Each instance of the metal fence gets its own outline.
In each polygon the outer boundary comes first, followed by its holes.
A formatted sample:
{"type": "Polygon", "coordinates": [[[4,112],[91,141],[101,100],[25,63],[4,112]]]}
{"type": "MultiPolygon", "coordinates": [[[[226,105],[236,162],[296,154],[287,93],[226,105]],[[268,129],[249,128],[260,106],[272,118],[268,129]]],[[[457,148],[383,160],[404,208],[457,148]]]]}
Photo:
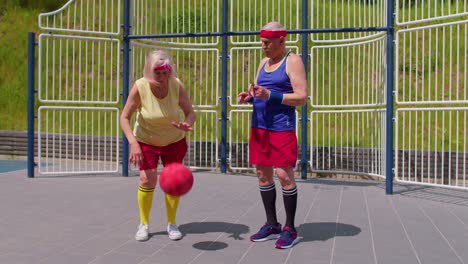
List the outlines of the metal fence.
{"type": "MultiPolygon", "coordinates": [[[[166,1],[70,0],[62,9],[39,16],[39,26],[44,32],[39,35],[38,92],[38,108],[30,98],[29,132],[35,132],[34,115],[38,112],[37,126],[39,135],[60,135],[59,139],[67,141],[77,136],[121,137],[117,116],[126,100],[130,85],[141,75],[145,56],[151,49],[165,49],[174,59],[179,77],[187,88],[197,114],[195,129],[188,137],[190,150],[184,162],[193,169],[218,169],[222,172],[253,170],[248,161],[248,144],[251,106],[237,104],[236,97],[255,77],[258,64],[263,55],[257,34],[262,25],[270,21],[279,21],[288,28],[287,48],[301,56],[306,67],[309,89],[309,104],[297,109],[297,128],[300,152],[296,173],[304,178],[314,173],[332,173],[376,176],[387,179],[387,192],[391,194],[393,177],[400,181],[460,188],[466,188],[465,144],[467,93],[467,1],[417,1],[403,0],[395,1],[259,0],[188,0],[166,1]],[[446,166],[448,162],[458,168],[443,172],[438,168],[446,166]]],[[[38,152],[40,163],[48,165],[47,169],[39,167],[39,173],[87,173],[87,170],[59,169],[63,160],[78,163],[102,162],[102,158],[82,160],[76,152],[53,148],[38,152]]],[[[105,156],[109,166],[100,167],[92,173],[107,173],[121,167],[121,173],[126,176],[129,170],[126,158],[129,150],[126,140],[122,137],[122,142],[116,140],[105,144],[120,154],[105,156]]],[[[35,62],[30,60],[30,97],[35,98],[35,62]]],[[[34,58],[34,41],[30,46],[30,57],[34,58]]],[[[98,145],[97,154],[104,146],[98,145]]]]}

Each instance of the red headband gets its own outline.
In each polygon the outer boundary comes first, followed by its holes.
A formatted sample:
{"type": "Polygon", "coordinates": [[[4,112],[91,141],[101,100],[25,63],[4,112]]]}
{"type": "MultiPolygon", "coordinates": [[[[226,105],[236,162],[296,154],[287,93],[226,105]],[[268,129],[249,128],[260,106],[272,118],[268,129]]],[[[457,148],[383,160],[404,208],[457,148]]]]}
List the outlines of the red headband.
{"type": "Polygon", "coordinates": [[[260,33],[260,37],[265,38],[275,38],[286,37],[287,33],[287,31],[285,30],[261,30],[260,33]]]}
{"type": "Polygon", "coordinates": [[[167,64],[163,64],[154,68],[154,71],[162,71],[166,70],[171,71],[171,66],[167,64]]]}

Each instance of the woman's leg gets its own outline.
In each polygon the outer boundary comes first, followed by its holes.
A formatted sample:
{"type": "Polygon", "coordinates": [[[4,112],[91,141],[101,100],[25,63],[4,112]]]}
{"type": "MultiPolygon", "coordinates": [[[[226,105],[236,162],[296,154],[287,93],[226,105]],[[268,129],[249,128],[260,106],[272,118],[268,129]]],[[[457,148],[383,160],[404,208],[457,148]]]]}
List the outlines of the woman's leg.
{"type": "MultiPolygon", "coordinates": [[[[165,167],[166,166],[172,163],[183,163],[183,160],[187,151],[187,145],[185,137],[184,139],[169,145],[164,148],[161,154],[161,159],[165,167]]],[[[176,216],[178,205],[179,205],[180,197],[173,196],[166,194],[165,197],[167,220],[168,224],[176,224],[176,216]]]]}
{"type": "Polygon", "coordinates": [[[176,224],[176,216],[178,205],[179,205],[180,197],[174,196],[168,195],[170,194],[165,194],[165,199],[167,218],[167,223],[170,224],[176,224]]]}
{"type": "Polygon", "coordinates": [[[157,179],[157,169],[144,170],[140,171],[140,178],[137,196],[138,203],[140,215],[140,223],[145,225],[149,225],[149,218],[152,205],[154,190],[156,185],[157,179]]]}

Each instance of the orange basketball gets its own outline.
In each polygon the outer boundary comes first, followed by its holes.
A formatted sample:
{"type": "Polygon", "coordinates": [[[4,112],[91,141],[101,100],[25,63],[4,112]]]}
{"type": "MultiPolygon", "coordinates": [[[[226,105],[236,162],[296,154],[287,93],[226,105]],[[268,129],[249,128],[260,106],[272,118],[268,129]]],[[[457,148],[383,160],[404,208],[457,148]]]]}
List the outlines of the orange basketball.
{"type": "Polygon", "coordinates": [[[193,185],[194,180],[192,172],[186,167],[180,163],[171,163],[163,168],[160,174],[159,179],[159,183],[162,190],[166,193],[173,196],[180,196],[184,195],[190,191],[193,185]]]}

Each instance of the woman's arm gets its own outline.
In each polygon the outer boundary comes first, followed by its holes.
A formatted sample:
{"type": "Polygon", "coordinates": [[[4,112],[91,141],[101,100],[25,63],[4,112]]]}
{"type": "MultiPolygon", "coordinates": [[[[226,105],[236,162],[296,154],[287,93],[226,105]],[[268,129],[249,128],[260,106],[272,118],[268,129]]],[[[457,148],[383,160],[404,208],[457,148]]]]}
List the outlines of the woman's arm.
{"type": "Polygon", "coordinates": [[[179,105],[183,111],[185,116],[185,120],[182,122],[177,122],[179,123],[173,122],[174,126],[185,131],[193,131],[193,125],[196,120],[196,115],[193,109],[192,103],[191,100],[188,95],[182,82],[180,82],[179,91],[179,105]]]}
{"type": "Polygon", "coordinates": [[[131,118],[135,112],[140,106],[141,102],[137,86],[134,84],[130,92],[123,110],[122,111],[120,119],[120,124],[124,134],[129,142],[130,148],[130,153],[129,160],[134,166],[139,165],[143,158],[139,144],[133,133],[130,123],[131,118]]]}

